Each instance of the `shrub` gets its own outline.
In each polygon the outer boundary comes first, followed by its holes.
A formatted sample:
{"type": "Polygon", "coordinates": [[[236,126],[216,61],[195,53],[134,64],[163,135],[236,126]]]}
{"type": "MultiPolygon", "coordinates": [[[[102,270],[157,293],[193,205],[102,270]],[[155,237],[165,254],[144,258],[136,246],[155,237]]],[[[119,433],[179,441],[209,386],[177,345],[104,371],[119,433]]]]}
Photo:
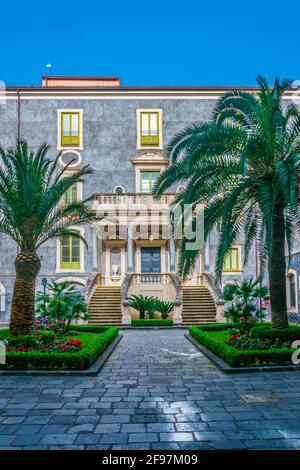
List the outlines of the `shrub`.
{"type": "Polygon", "coordinates": [[[148,313],[150,317],[153,316],[156,308],[156,300],[153,296],[133,295],[128,299],[128,301],[130,306],[134,309],[140,312],[140,319],[143,320],[145,316],[146,313],[148,313]]]}
{"type": "Polygon", "coordinates": [[[300,340],[300,326],[292,325],[287,328],[279,329],[272,328],[272,327],[268,325],[266,326],[254,327],[250,332],[250,336],[253,338],[267,339],[274,340],[289,341],[300,340]]]}
{"type": "Polygon", "coordinates": [[[157,299],[156,302],[156,309],[161,315],[162,319],[166,320],[171,312],[172,312],[174,308],[174,304],[171,302],[161,300],[157,299]]]}
{"type": "Polygon", "coordinates": [[[148,319],[144,320],[132,320],[131,324],[133,325],[131,326],[171,326],[173,325],[173,321],[172,320],[154,319],[148,319]]]}
{"type": "MultiPolygon", "coordinates": [[[[85,369],[91,366],[99,356],[108,346],[118,334],[118,328],[114,327],[99,327],[96,332],[82,332],[75,337],[82,342],[82,348],[79,352],[74,352],[57,353],[53,352],[49,353],[43,353],[35,351],[29,352],[7,352],[6,357],[6,365],[0,365],[0,369],[23,370],[29,369],[42,370],[56,370],[73,369],[80,370],[85,369]]],[[[76,330],[80,332],[80,326],[75,326],[76,330]]],[[[2,339],[6,336],[1,330],[2,339]]],[[[82,328],[89,328],[87,325],[82,328]]],[[[90,327],[93,329],[98,327],[90,327]]]]}
{"type": "Polygon", "coordinates": [[[220,357],[226,362],[233,367],[253,366],[273,364],[291,364],[291,357],[293,350],[292,348],[286,349],[252,350],[242,350],[236,349],[225,343],[227,342],[228,336],[228,332],[225,328],[223,330],[204,330],[203,327],[191,326],[189,330],[190,335],[214,353],[220,357]]]}

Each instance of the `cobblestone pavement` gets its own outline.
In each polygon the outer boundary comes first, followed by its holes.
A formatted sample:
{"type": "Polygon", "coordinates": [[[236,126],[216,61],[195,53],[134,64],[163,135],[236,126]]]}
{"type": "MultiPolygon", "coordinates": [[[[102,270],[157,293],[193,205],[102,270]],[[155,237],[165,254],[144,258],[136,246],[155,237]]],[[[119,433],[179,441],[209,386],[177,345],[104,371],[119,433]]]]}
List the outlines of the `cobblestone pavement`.
{"type": "Polygon", "coordinates": [[[123,338],[97,377],[91,378],[0,377],[0,449],[165,449],[300,449],[300,372],[223,375],[184,337],[184,332],[179,330],[123,331],[123,338]]]}

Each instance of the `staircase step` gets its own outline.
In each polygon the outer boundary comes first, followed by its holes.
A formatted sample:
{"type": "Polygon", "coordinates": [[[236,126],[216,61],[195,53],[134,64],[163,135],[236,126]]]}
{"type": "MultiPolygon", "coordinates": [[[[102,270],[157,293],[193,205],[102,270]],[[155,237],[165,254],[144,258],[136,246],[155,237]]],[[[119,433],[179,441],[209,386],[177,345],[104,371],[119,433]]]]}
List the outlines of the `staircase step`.
{"type": "Polygon", "coordinates": [[[89,319],[88,323],[92,325],[113,325],[117,326],[121,325],[122,321],[121,304],[121,287],[106,287],[98,286],[95,291],[90,302],[89,309],[89,319]]]}
{"type": "Polygon", "coordinates": [[[202,286],[200,287],[190,286],[192,287],[183,287],[183,310],[182,314],[183,324],[188,325],[197,325],[216,322],[216,310],[215,306],[214,301],[208,289],[202,286]]]}

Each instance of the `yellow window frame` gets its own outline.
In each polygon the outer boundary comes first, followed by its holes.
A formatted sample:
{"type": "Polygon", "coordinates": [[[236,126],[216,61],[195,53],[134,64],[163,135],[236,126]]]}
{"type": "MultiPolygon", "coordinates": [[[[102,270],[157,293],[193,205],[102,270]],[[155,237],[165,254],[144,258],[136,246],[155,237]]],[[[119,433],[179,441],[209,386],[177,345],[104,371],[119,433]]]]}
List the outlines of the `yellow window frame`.
{"type": "Polygon", "coordinates": [[[226,271],[238,271],[240,266],[240,255],[239,248],[237,247],[232,247],[227,255],[225,261],[224,259],[223,270],[226,271]],[[229,267],[226,266],[226,261],[229,260],[229,267]],[[234,258],[236,261],[236,268],[234,265],[234,258]]]}
{"type": "Polygon", "coordinates": [[[61,112],[60,118],[61,120],[61,146],[66,147],[79,147],[80,145],[80,113],[78,112],[61,112]],[[72,135],[72,118],[73,116],[77,116],[78,122],[78,135],[72,135]],[[70,135],[64,135],[64,119],[65,115],[69,117],[69,123],[70,135]]]}
{"type": "Polygon", "coordinates": [[[142,185],[143,179],[142,181],[143,174],[148,174],[149,176],[149,193],[151,193],[153,188],[153,174],[155,174],[159,175],[161,173],[158,171],[149,171],[145,170],[140,172],[140,192],[143,193],[147,194],[147,192],[143,191],[142,185]]]}
{"type": "Polygon", "coordinates": [[[159,112],[155,111],[151,112],[147,111],[147,112],[142,111],[141,113],[140,111],[140,142],[141,146],[159,146],[160,142],[160,131],[159,112]],[[156,120],[157,134],[156,136],[151,135],[151,118],[152,114],[156,116],[156,120]],[[148,118],[148,133],[147,135],[143,135],[143,116],[145,116],[145,114],[148,118]]]}
{"type": "Polygon", "coordinates": [[[81,264],[80,257],[80,239],[79,242],[79,261],[72,261],[73,255],[73,240],[76,238],[72,236],[67,239],[69,243],[69,261],[63,261],[63,252],[62,254],[63,248],[63,239],[60,240],[60,268],[63,269],[80,269],[81,264]]]}
{"type": "Polygon", "coordinates": [[[65,192],[64,197],[64,205],[67,205],[78,201],[78,190],[77,183],[76,183],[73,185],[65,192]]]}

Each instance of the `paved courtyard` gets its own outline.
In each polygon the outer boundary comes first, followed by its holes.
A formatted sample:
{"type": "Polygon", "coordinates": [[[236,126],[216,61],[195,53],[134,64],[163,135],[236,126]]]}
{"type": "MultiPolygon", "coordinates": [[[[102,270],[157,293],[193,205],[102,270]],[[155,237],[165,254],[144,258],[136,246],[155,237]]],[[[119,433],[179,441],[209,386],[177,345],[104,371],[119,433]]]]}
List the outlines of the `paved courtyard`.
{"type": "Polygon", "coordinates": [[[233,375],[227,376],[218,371],[185,337],[183,331],[173,330],[134,331],[123,331],[123,338],[97,377],[87,378],[0,377],[0,449],[165,449],[300,449],[300,373],[296,372],[233,375]]]}

